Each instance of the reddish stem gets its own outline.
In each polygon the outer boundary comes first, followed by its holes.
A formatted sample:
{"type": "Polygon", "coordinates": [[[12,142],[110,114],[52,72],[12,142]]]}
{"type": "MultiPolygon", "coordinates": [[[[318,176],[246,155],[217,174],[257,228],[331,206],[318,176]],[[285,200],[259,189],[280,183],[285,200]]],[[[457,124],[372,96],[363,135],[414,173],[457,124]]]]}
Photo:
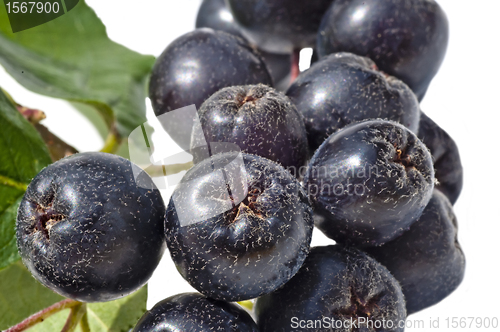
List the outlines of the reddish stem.
{"type": "Polygon", "coordinates": [[[65,299],[50,306],[32,315],[21,322],[3,332],[17,332],[24,331],[29,328],[43,321],[52,315],[56,313],[65,309],[72,308],[78,305],[83,304],[81,302],[69,299],[65,299]]]}
{"type": "Polygon", "coordinates": [[[291,84],[293,83],[300,73],[299,65],[300,55],[300,49],[295,49],[292,54],[291,68],[291,84]]]}

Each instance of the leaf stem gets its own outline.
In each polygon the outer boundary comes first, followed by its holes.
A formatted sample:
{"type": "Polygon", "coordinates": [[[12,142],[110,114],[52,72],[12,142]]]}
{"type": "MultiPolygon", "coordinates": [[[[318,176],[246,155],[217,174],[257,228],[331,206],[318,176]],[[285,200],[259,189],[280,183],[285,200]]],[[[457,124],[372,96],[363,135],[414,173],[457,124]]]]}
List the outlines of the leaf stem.
{"type": "Polygon", "coordinates": [[[100,151],[102,152],[109,153],[115,153],[119,148],[121,141],[121,137],[114,127],[112,128],[111,128],[103,147],[100,151]]]}
{"type": "Polygon", "coordinates": [[[81,320],[80,321],[80,325],[82,332],[91,332],[88,320],[88,315],[87,311],[85,311],[81,320]]]}
{"type": "Polygon", "coordinates": [[[82,304],[81,302],[69,299],[65,299],[50,306],[32,315],[16,325],[3,332],[17,332],[24,331],[29,328],[43,321],[52,315],[65,309],[72,308],[82,304]]]}
{"type": "Polygon", "coordinates": [[[73,147],[65,142],[48,130],[48,128],[41,124],[34,124],[35,127],[42,138],[46,144],[50,154],[52,161],[54,162],[67,156],[74,154],[79,152],[73,147]]]}
{"type": "Polygon", "coordinates": [[[86,305],[85,303],[81,303],[71,308],[71,311],[65,324],[61,332],[73,332],[87,310],[86,305]]]}
{"type": "Polygon", "coordinates": [[[193,161],[188,161],[190,162],[183,163],[164,165],[155,165],[147,167],[148,166],[143,166],[139,165],[149,176],[154,177],[159,177],[172,175],[189,170],[193,165],[193,161]]]}

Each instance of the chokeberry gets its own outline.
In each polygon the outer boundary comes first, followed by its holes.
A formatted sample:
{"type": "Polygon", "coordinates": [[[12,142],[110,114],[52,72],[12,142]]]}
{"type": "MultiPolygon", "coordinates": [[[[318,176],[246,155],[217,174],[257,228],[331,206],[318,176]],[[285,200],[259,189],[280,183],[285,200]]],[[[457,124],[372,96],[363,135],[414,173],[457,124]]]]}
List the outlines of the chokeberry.
{"type": "Polygon", "coordinates": [[[103,153],[80,153],[60,160],[42,170],[31,182],[20,204],[17,217],[17,245],[24,264],[37,280],[54,291],[66,297],[85,302],[108,301],[122,297],[138,289],[148,281],[159,262],[165,249],[164,223],[165,215],[165,206],[160,194],[147,174],[138,167],[122,157],[103,153]]]}
{"type": "Polygon", "coordinates": [[[346,126],[330,136],[318,149],[311,160],[304,179],[305,185],[315,211],[315,225],[329,237],[339,242],[359,246],[371,246],[380,245],[395,238],[409,228],[419,217],[430,199],[434,185],[434,173],[431,154],[425,146],[410,130],[396,122],[381,120],[369,120],[346,126]]]}
{"type": "Polygon", "coordinates": [[[437,2],[432,0],[334,0],[322,20],[317,39],[317,49],[320,57],[337,52],[349,52],[371,58],[381,70],[404,81],[415,93],[421,101],[432,79],[437,73],[446,53],[448,41],[448,22],[445,14],[437,2]]]}
{"type": "Polygon", "coordinates": [[[254,43],[260,48],[267,51],[277,53],[290,53],[295,50],[314,46],[317,31],[322,17],[333,0],[311,0],[307,1],[297,0],[228,0],[227,3],[236,21],[241,27],[243,32],[248,39],[254,43]]]}
{"type": "Polygon", "coordinates": [[[460,195],[463,184],[463,169],[459,152],[458,147],[455,142],[446,131],[445,131],[429,117],[425,113],[421,112],[418,134],[416,134],[429,149],[433,158],[434,163],[435,175],[437,182],[435,187],[447,196],[451,203],[454,204],[460,195]]]}
{"type": "MultiPolygon", "coordinates": [[[[226,5],[225,0],[204,0],[199,9],[196,21],[196,28],[202,28],[204,27],[223,31],[246,39],[239,25],[235,22],[232,14],[226,5]]],[[[264,61],[269,72],[272,77],[275,87],[283,90],[287,88],[290,82],[291,60],[292,55],[289,53],[276,53],[264,51],[259,49],[258,51],[264,61]]]]}
{"type": "Polygon", "coordinates": [[[292,102],[282,93],[270,87],[261,85],[234,86],[222,89],[213,95],[203,103],[198,113],[202,129],[194,126],[191,147],[195,164],[209,155],[203,148],[212,142],[224,142],[236,144],[244,152],[261,156],[276,161],[295,175],[299,175],[301,167],[305,165],[308,158],[308,146],[306,132],[303,119],[292,102]]]}
{"type": "Polygon", "coordinates": [[[417,98],[405,83],[393,77],[385,75],[376,69],[375,63],[368,58],[359,56],[349,53],[336,53],[323,58],[314,64],[307,70],[301,73],[286,92],[304,118],[311,152],[315,151],[328,136],[337,130],[351,123],[369,119],[379,118],[396,121],[404,125],[414,132],[418,130],[420,110],[417,98]]]}
{"type": "Polygon", "coordinates": [[[217,155],[201,162],[188,171],[180,184],[173,193],[167,209],[166,230],[167,244],[176,267],[183,277],[198,291],[214,299],[236,301],[251,299],[272,291],[284,284],[298,271],[308,253],[313,229],[312,211],[305,193],[298,180],[278,164],[262,157],[241,153],[227,153],[217,155]]]}
{"type": "Polygon", "coordinates": [[[143,315],[134,328],[132,332],[175,332],[179,331],[200,332],[216,331],[227,332],[258,332],[256,324],[248,313],[238,305],[222,301],[213,300],[198,293],[183,293],[168,298],[158,303],[150,310],[143,315]]]}
{"type": "MultiPolygon", "coordinates": [[[[256,84],[260,83],[273,86],[272,79],[261,56],[243,39],[222,31],[217,31],[207,28],[197,29],[178,38],[169,45],[157,59],[152,70],[149,87],[149,95],[156,116],[194,104],[198,109],[208,97],[222,88],[235,85],[256,84]]],[[[168,121],[162,121],[162,124],[171,137],[185,150],[189,149],[190,138],[193,122],[191,116],[176,115],[168,121]]]]}
{"type": "Polygon", "coordinates": [[[354,248],[346,248],[337,246],[313,247],[299,272],[287,283],[276,291],[257,299],[255,309],[259,331],[264,332],[307,331],[315,332],[322,331],[388,331],[403,331],[406,314],[404,297],[399,284],[386,268],[366,254],[354,248]]]}
{"type": "Polygon", "coordinates": [[[464,253],[457,239],[457,221],[450,202],[440,191],[434,189],[434,194],[419,219],[405,233],[393,240],[379,247],[367,248],[366,251],[386,267],[400,283],[406,300],[406,306],[408,314],[414,313],[437,303],[446,297],[456,289],[464,277],[465,263],[464,253]]]}

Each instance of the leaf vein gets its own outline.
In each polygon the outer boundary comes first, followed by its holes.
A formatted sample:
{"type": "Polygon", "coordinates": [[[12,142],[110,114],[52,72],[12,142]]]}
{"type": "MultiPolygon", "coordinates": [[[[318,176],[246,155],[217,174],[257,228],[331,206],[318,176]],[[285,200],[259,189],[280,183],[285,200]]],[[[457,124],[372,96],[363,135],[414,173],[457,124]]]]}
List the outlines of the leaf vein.
{"type": "Polygon", "coordinates": [[[0,184],[3,185],[18,189],[24,191],[26,191],[28,185],[15,180],[5,176],[1,175],[0,176],[0,184]]]}

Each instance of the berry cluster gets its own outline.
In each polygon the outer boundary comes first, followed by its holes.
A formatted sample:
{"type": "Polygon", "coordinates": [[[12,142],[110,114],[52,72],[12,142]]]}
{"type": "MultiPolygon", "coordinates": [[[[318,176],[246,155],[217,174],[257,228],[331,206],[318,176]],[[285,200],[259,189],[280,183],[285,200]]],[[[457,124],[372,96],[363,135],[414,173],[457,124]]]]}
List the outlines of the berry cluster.
{"type": "Polygon", "coordinates": [[[113,300],[132,293],[147,282],[167,247],[180,274],[200,293],[180,294],[164,300],[143,316],[133,331],[348,331],[363,330],[403,331],[406,316],[441,301],[458,287],[464,275],[465,259],[457,238],[457,223],[452,208],[462,188],[462,170],[458,149],[450,136],[420,110],[419,103],[444,58],[448,36],[447,18],[434,0],[204,0],[199,11],[195,30],[178,38],[158,57],[150,79],[150,96],[156,116],[193,104],[198,108],[199,127],[187,115],[162,124],[173,139],[193,155],[194,166],[186,173],[165,207],[157,188],[146,173],[124,158],[101,153],[76,154],[48,166],[32,180],[19,209],[17,223],[18,249],[25,264],[38,281],[65,297],[87,302],[113,300]],[[316,49],[310,69],[298,74],[298,51],[306,46],[316,49]],[[314,226],[337,243],[326,247],[310,247],[314,226]],[[228,302],[255,299],[255,322],[244,310],[228,302]]]}

